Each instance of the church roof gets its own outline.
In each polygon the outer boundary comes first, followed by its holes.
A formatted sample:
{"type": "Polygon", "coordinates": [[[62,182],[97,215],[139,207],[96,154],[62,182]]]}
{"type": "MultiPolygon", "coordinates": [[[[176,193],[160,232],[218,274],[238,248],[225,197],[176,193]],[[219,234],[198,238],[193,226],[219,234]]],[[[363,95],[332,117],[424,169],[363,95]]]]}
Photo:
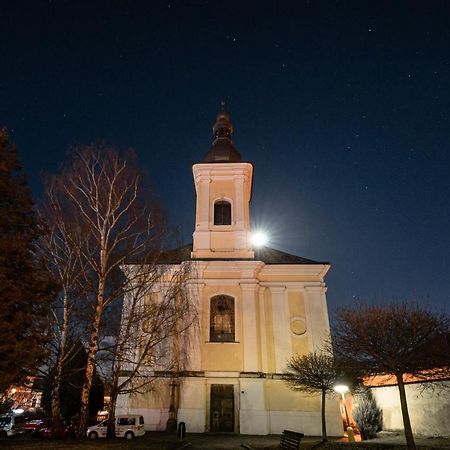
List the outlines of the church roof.
{"type": "Polygon", "coordinates": [[[224,109],[224,103],[222,103],[222,108],[217,115],[215,123],[213,126],[213,140],[211,148],[205,156],[203,163],[209,163],[240,162],[242,161],[241,156],[234,146],[231,138],[233,131],[233,127],[228,113],[224,109]]]}
{"type": "MultiPolygon", "coordinates": [[[[263,247],[255,249],[255,259],[241,259],[231,258],[226,260],[234,261],[261,261],[267,264],[290,264],[294,265],[329,264],[326,262],[321,262],[312,260],[267,247],[263,247]]],[[[193,261],[214,260],[210,258],[203,258],[195,259],[191,258],[192,244],[188,244],[162,253],[158,259],[158,263],[163,264],[178,264],[184,261],[193,260],[193,261]]],[[[225,258],[217,258],[217,260],[225,260],[225,258]]]]}

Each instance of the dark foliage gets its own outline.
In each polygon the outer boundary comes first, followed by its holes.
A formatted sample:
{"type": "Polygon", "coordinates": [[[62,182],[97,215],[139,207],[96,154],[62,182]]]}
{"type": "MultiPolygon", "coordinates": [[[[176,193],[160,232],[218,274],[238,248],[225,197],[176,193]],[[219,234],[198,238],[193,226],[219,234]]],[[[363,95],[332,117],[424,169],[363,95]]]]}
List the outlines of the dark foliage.
{"type": "Polygon", "coordinates": [[[322,353],[313,352],[303,355],[295,355],[288,361],[287,368],[283,375],[284,379],[292,389],[309,393],[316,394],[323,391],[327,393],[333,392],[333,387],[339,374],[332,356],[322,353]]]}
{"type": "Polygon", "coordinates": [[[336,354],[346,366],[365,376],[384,374],[398,375],[409,374],[429,379],[431,370],[437,375],[441,372],[445,374],[449,372],[450,356],[448,343],[449,321],[447,316],[433,313],[416,304],[401,303],[384,306],[361,306],[338,311],[337,322],[334,332],[333,340],[336,354]]]}
{"type": "Polygon", "coordinates": [[[5,391],[10,385],[23,383],[28,375],[34,375],[46,357],[45,346],[49,338],[47,314],[49,304],[56,297],[57,286],[43,263],[36,258],[35,246],[37,239],[43,232],[43,228],[37,221],[30,192],[25,177],[20,174],[21,167],[17,157],[15,146],[9,144],[7,131],[3,128],[0,132],[0,392],[5,391]]]}
{"type": "MultiPolygon", "coordinates": [[[[79,415],[81,406],[81,391],[84,380],[84,376],[87,360],[87,354],[85,349],[81,342],[78,340],[74,342],[69,341],[67,345],[70,349],[70,356],[63,366],[60,390],[60,394],[61,416],[68,418],[79,415]]],[[[97,412],[103,408],[104,387],[100,378],[95,372],[90,392],[89,405],[89,413],[91,417],[95,417],[97,412]]],[[[42,401],[42,406],[49,416],[51,413],[51,394],[53,378],[52,370],[44,380],[44,385],[42,401]]]]}

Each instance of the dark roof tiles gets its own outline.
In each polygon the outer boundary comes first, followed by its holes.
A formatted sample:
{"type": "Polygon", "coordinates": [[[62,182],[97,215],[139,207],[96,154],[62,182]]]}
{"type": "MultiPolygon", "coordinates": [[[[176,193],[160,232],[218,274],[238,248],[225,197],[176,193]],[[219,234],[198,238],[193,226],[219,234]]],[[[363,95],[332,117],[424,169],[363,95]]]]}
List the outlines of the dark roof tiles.
{"type": "Polygon", "coordinates": [[[261,261],[267,264],[329,264],[326,262],[320,262],[287,253],[282,251],[267,247],[263,247],[255,249],[255,259],[227,258],[216,258],[218,259],[205,258],[195,259],[191,258],[192,244],[188,244],[165,252],[164,251],[158,259],[158,262],[162,264],[178,264],[184,261],[193,260],[221,260],[248,261],[250,260],[261,261]]]}

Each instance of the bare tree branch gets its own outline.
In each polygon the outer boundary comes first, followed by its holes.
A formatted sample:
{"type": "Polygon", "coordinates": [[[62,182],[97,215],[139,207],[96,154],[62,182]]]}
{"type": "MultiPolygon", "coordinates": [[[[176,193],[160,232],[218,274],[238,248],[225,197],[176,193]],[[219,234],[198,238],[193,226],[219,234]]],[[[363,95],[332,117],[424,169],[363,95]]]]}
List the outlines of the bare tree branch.
{"type": "MultiPolygon", "coordinates": [[[[119,270],[127,258],[144,260],[150,253],[158,254],[162,239],[166,231],[162,225],[158,206],[151,193],[143,191],[142,180],[134,153],[129,151],[124,158],[115,149],[100,144],[73,149],[69,160],[60,176],[55,176],[52,181],[55,189],[55,196],[59,203],[66,240],[77,258],[77,275],[75,280],[79,291],[79,302],[83,307],[77,309],[77,320],[83,320],[87,333],[87,361],[85,377],[82,393],[80,424],[79,434],[83,434],[87,424],[89,395],[100,340],[105,336],[105,313],[117,303],[122,301],[123,296],[134,289],[135,280],[125,277],[119,270]]],[[[60,270],[64,267],[64,261],[61,261],[60,270]]],[[[65,255],[66,261],[69,255],[65,255]]]]}

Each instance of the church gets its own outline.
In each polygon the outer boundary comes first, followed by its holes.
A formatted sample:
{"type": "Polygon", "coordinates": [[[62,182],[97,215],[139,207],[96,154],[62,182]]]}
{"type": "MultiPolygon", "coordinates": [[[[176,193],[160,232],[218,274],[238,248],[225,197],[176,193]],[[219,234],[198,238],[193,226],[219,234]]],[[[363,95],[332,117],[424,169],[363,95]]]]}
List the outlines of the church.
{"type": "MultiPolygon", "coordinates": [[[[203,161],[192,166],[196,195],[195,228],[193,234],[193,243],[164,254],[161,263],[175,268],[188,263],[195,268],[191,286],[192,300],[198,307],[197,329],[191,332],[191,344],[186,364],[175,380],[168,378],[160,380],[158,388],[144,394],[122,395],[118,400],[116,414],[143,414],[147,430],[165,430],[169,421],[185,422],[187,432],[231,432],[245,434],[280,434],[285,428],[309,435],[321,435],[320,397],[289,390],[280,377],[288,360],[293,354],[304,354],[321,348],[329,333],[325,278],[330,266],[327,262],[318,262],[267,247],[252,247],[250,204],[252,194],[253,164],[242,158],[232,142],[233,127],[228,113],[221,110],[213,126],[213,142],[203,161]]],[[[342,425],[337,401],[327,401],[327,426],[329,435],[342,435],[342,425]]]]}

